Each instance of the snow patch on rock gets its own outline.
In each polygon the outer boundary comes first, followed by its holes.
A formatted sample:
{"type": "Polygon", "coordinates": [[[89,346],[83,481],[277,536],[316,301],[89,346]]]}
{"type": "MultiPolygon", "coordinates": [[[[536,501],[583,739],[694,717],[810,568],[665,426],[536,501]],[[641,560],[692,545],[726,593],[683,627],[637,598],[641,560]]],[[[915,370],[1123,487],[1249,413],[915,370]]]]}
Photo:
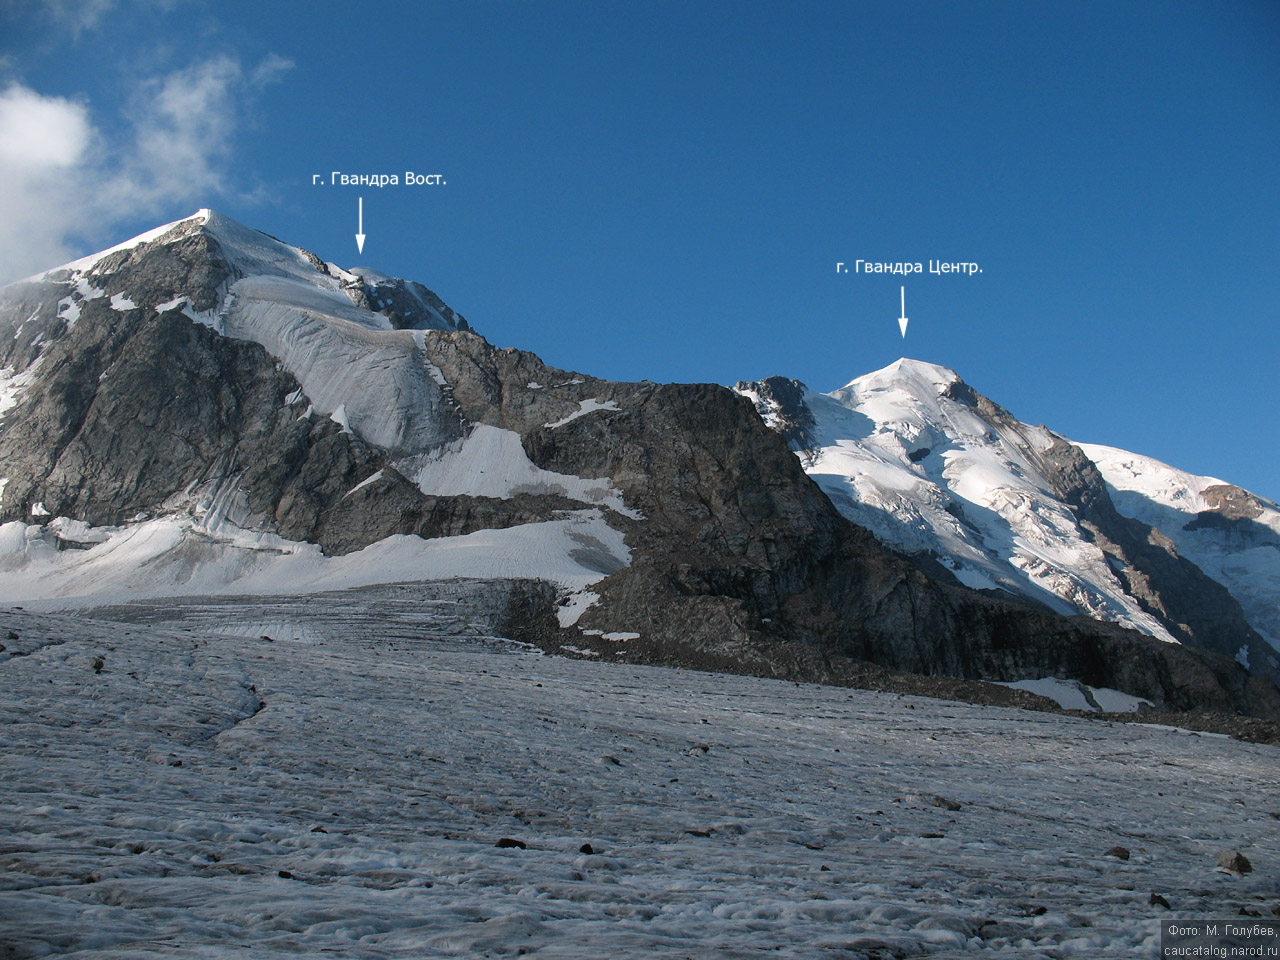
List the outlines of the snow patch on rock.
{"type": "Polygon", "coordinates": [[[40,360],[38,359],[21,372],[17,372],[15,367],[0,368],[0,415],[18,404],[21,400],[25,391],[35,379],[40,360]]]}
{"type": "Polygon", "coordinates": [[[580,590],[571,593],[564,597],[557,609],[557,616],[559,624],[563,629],[575,625],[585,611],[599,602],[600,596],[592,591],[580,590]]]}
{"type": "Polygon", "coordinates": [[[423,493],[436,496],[467,495],[508,499],[516,495],[557,495],[588,504],[598,504],[633,519],[640,519],[640,514],[624,504],[621,494],[607,478],[590,479],[543,470],[529,460],[518,433],[486,424],[476,424],[467,436],[420,457],[396,463],[396,467],[416,484],[423,493]]]}
{"type": "Polygon", "coordinates": [[[1074,680],[1046,677],[1041,679],[1001,683],[997,685],[1024,690],[1054,700],[1063,708],[1084,711],[1125,712],[1136,712],[1143,708],[1152,706],[1151,701],[1112,689],[1093,687],[1074,680]]]}
{"type": "Polygon", "coordinates": [[[619,408],[616,401],[610,400],[606,401],[595,398],[580,400],[578,410],[554,422],[545,424],[545,428],[554,429],[563,426],[581,417],[596,411],[617,411],[619,408]]]}
{"type": "Polygon", "coordinates": [[[378,470],[357,484],[344,494],[344,499],[349,496],[355,493],[361,489],[374,483],[382,479],[384,475],[384,470],[378,470]]]}

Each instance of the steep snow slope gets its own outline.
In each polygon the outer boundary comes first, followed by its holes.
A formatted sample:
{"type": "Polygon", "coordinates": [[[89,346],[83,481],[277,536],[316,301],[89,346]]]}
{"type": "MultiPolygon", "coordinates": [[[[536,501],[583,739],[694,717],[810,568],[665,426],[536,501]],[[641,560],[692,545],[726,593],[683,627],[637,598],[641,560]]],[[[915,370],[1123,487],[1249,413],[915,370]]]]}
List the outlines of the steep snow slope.
{"type": "Polygon", "coordinates": [[[1149,458],[1107,446],[1081,443],[1077,444],[1099,468],[1119,512],[1152,525],[1172,541],[1179,552],[1233,592],[1255,629],[1274,647],[1280,650],[1280,511],[1274,503],[1218,479],[1194,475],[1149,458]]]}
{"type": "MultiPolygon", "coordinates": [[[[1071,509],[1059,499],[1037,456],[1050,448],[1055,437],[1043,427],[992,423],[961,397],[962,380],[950,369],[905,358],[825,395],[802,388],[801,402],[813,419],[793,442],[808,471],[844,515],[906,553],[936,555],[964,585],[980,589],[999,589],[1037,601],[1061,613],[1080,613],[1132,627],[1164,640],[1174,640],[1167,629],[1126,591],[1106,555],[1082,529],[1071,509]]],[[[787,420],[791,415],[764,384],[739,384],[739,392],[755,401],[768,421],[787,420]]]]}

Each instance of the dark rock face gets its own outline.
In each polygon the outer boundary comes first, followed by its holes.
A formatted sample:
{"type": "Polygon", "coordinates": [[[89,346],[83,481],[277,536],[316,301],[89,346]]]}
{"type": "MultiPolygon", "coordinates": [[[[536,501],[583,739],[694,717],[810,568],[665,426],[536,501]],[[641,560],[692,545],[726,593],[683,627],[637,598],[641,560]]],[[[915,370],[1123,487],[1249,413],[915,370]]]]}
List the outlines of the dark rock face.
{"type": "Polygon", "coordinates": [[[793,450],[811,460],[818,446],[812,434],[815,425],[815,419],[804,398],[806,387],[799,381],[776,376],[757,382],[739,382],[735,387],[736,392],[750,392],[760,397],[762,402],[758,411],[763,416],[776,418],[772,427],[781,434],[793,450]]]}
{"type": "MultiPolygon", "coordinates": [[[[1059,674],[1141,695],[1168,709],[1273,710],[1265,689],[1251,694],[1244,671],[1236,663],[1085,618],[1067,618],[938,583],[839,515],[780,438],[754,415],[751,402],[715,385],[609,384],[551,370],[527,353],[495,349],[478,337],[440,333],[427,341],[432,360],[443,370],[466,417],[520,431],[530,460],[547,470],[610,477],[645,520],[624,523],[633,562],[596,586],[604,601],[583,614],[579,627],[640,633],[622,649],[594,643],[601,651],[649,661],[833,681],[856,671],[856,660],[914,673],[1006,680],[1059,674]],[[614,400],[619,407],[549,430],[548,396],[523,386],[532,380],[542,384],[578,380],[582,395],[614,400]]],[[[544,622],[522,635],[555,649],[564,633],[544,622]]]]}
{"type": "MultiPolygon", "coordinates": [[[[568,643],[638,660],[845,683],[865,673],[868,665],[941,677],[1010,680],[1059,674],[1144,696],[1163,707],[1280,715],[1273,689],[1251,685],[1242,668],[1227,658],[1161,643],[1114,626],[1056,615],[936,581],[842,517],[808,476],[786,441],[763,423],[750,402],[719,385],[611,383],[550,368],[530,353],[493,347],[420,292],[404,284],[395,288],[459,327],[423,333],[421,347],[447,383],[448,437],[485,423],[518,433],[529,460],[546,471],[609,479],[641,520],[606,511],[608,522],[624,533],[633,559],[622,569],[601,565],[600,602],[564,631],[555,617],[556,589],[527,583],[511,595],[508,634],[556,650],[568,643]],[[617,630],[641,634],[623,648],[602,636],[617,630]]],[[[0,366],[31,372],[35,381],[0,421],[0,475],[7,477],[0,518],[30,520],[33,506],[100,526],[183,508],[184,498],[203,498],[241,526],[320,544],[327,553],[349,553],[398,532],[433,538],[550,519],[584,505],[542,492],[499,498],[425,495],[394,468],[395,454],[372,446],[329,419],[309,415],[297,381],[260,344],[228,338],[159,305],[185,295],[195,310],[211,310],[223,299],[236,271],[197,224],[166,240],[114,254],[98,269],[103,295],[80,299],[74,324],[58,317],[69,288],[58,280],[6,289],[0,307],[0,366]],[[110,303],[125,293],[138,307],[110,303]]],[[[1078,509],[1136,570],[1165,570],[1145,557],[1167,550],[1106,512],[1105,487],[1066,449],[1046,454],[1078,509]]],[[[753,386],[778,408],[801,449],[812,426],[800,383],[775,378],[753,386]]],[[[1169,591],[1197,588],[1187,572],[1177,587],[1153,586],[1151,603],[1193,631],[1233,625],[1230,609],[1186,610],[1169,591]]],[[[372,307],[397,313],[411,326],[410,302],[393,299],[380,280],[360,287],[372,307]]]]}
{"type": "MultiPolygon", "coordinates": [[[[39,358],[39,389],[28,390],[23,402],[5,414],[0,440],[0,458],[10,479],[0,517],[25,520],[34,501],[44,501],[51,512],[112,524],[154,506],[176,491],[179,475],[197,477],[220,457],[230,454],[232,445],[213,439],[231,428],[243,430],[238,410],[280,410],[283,399],[230,342],[198,345],[200,338],[191,321],[144,309],[116,310],[109,305],[113,295],[125,292],[109,282],[102,295],[79,303],[79,317],[72,325],[57,316],[59,288],[44,284],[7,290],[4,315],[17,334],[11,342],[0,333],[0,365],[26,370],[39,358]],[[41,305],[32,320],[18,322],[31,302],[41,305]],[[232,382],[219,382],[220,374],[233,372],[232,382]]],[[[157,248],[131,292],[169,300],[179,288],[204,310],[212,306],[229,273],[207,237],[197,234],[157,248]]],[[[259,422],[256,429],[270,432],[273,426],[259,422]]]]}

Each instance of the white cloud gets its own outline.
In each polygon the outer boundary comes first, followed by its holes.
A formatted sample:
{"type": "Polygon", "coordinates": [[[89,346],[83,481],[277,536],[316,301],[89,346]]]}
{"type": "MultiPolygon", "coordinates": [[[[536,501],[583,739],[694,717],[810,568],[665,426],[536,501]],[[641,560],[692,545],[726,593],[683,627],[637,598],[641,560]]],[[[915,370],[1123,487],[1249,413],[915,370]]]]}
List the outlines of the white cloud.
{"type": "Polygon", "coordinates": [[[0,280],[19,277],[70,258],[66,237],[74,222],[74,195],[79,192],[78,177],[94,136],[85,106],[60,98],[46,98],[15,84],[0,94],[0,280]]]}
{"type": "Polygon", "coordinates": [[[99,243],[117,222],[151,215],[181,202],[205,206],[211,196],[231,192],[226,179],[244,103],[263,85],[279,78],[293,63],[273,55],[248,72],[230,57],[217,57],[142,83],[131,105],[132,129],[111,143],[94,126],[88,105],[60,97],[48,97],[17,83],[0,92],[0,283],[16,279],[72,259],[75,243],[99,243]]]}
{"type": "Polygon", "coordinates": [[[0,95],[0,163],[10,168],[38,173],[74,165],[81,159],[88,145],[90,134],[87,110],[84,106],[67,100],[43,97],[15,84],[0,95]]]}
{"type": "Polygon", "coordinates": [[[200,192],[223,190],[221,166],[230,153],[237,119],[236,98],[243,86],[242,72],[238,62],[226,57],[220,57],[182,70],[147,85],[139,98],[141,109],[136,127],[136,154],[133,160],[135,178],[142,189],[158,195],[181,194],[185,184],[195,183],[200,192]]]}
{"type": "Polygon", "coordinates": [[[255,85],[260,86],[280,80],[289,71],[295,67],[295,62],[272,53],[267,55],[264,59],[253,71],[251,75],[251,82],[255,85]]]}

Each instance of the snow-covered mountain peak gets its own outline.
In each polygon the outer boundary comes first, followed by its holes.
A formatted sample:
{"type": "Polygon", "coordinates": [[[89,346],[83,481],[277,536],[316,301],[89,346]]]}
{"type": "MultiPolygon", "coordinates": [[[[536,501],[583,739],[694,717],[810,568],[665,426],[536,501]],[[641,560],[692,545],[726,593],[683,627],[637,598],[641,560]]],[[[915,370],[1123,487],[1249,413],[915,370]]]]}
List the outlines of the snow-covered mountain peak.
{"type": "Polygon", "coordinates": [[[305,275],[303,271],[292,269],[299,260],[309,265],[314,273],[314,266],[298,248],[291,247],[259,231],[246,227],[233,219],[208,208],[202,208],[190,216],[153,228],[125,241],[98,252],[37,274],[18,283],[57,280],[66,274],[79,275],[91,274],[113,256],[152,243],[175,243],[199,231],[216,240],[227,259],[251,273],[265,268],[305,275]]]}
{"type": "Polygon", "coordinates": [[[207,238],[232,275],[229,281],[268,278],[275,282],[273,293],[279,300],[323,309],[325,313],[373,329],[469,329],[467,322],[425,286],[365,268],[346,269],[322,259],[304,248],[292,246],[207,207],[188,217],[154,228],[113,247],[38,274],[11,286],[47,283],[74,284],[73,299],[93,296],[105,286],[105,275],[113,272],[129,259],[129,253],[147,245],[175,245],[197,234],[207,238]]]}
{"type": "Polygon", "coordinates": [[[199,233],[212,241],[220,257],[238,277],[269,276],[293,280],[336,296],[346,303],[351,299],[343,294],[343,282],[358,283],[360,278],[341,272],[332,272],[313,254],[280,241],[209,208],[202,208],[190,216],[156,227],[112,247],[43,272],[16,284],[70,282],[76,284],[81,296],[92,296],[94,290],[104,288],[106,278],[131,260],[130,253],[148,245],[173,246],[199,233]]]}
{"type": "Polygon", "coordinates": [[[828,394],[810,394],[806,399],[821,422],[831,423],[836,432],[817,430],[821,446],[837,445],[841,438],[861,440],[879,447],[892,458],[916,462],[930,450],[947,443],[949,438],[985,435],[987,428],[977,415],[955,397],[968,398],[972,393],[954,371],[934,364],[903,358],[882,369],[855,379],[843,387],[828,394]]]}
{"type": "Polygon", "coordinates": [[[826,395],[840,405],[856,410],[872,419],[877,425],[894,424],[905,426],[908,434],[919,432],[927,423],[938,424],[943,419],[942,398],[955,391],[955,385],[964,383],[955,372],[939,365],[902,357],[889,366],[854,379],[843,387],[826,395]]]}
{"type": "Polygon", "coordinates": [[[156,227],[123,242],[89,255],[5,285],[11,287],[54,280],[69,274],[73,275],[88,274],[102,261],[115,254],[135,248],[143,244],[169,238],[179,228],[188,226],[201,227],[213,211],[203,208],[191,216],[156,227]]]}
{"type": "Polygon", "coordinates": [[[188,318],[227,338],[258,343],[298,380],[310,412],[333,419],[374,446],[408,455],[421,454],[457,437],[453,418],[440,416],[445,403],[439,375],[422,353],[422,330],[468,330],[466,322],[425,286],[369,271],[349,271],[208,208],[161,226],[101,252],[0,289],[0,300],[16,317],[12,347],[0,352],[0,365],[14,382],[48,345],[70,333],[78,322],[105,328],[116,325],[121,314],[135,312],[137,324],[153,317],[188,318]]]}
{"type": "Polygon", "coordinates": [[[1128,591],[1122,563],[1102,549],[1069,504],[1065,486],[1088,461],[1066,441],[1044,428],[1026,425],[969,386],[951,368],[905,358],[824,395],[805,390],[802,403],[785,404],[773,381],[739,385],[739,391],[752,398],[771,426],[803,424],[803,431],[785,432],[809,473],[844,515],[910,555],[940,558],[950,573],[967,586],[1016,594],[1064,613],[1080,613],[1125,624],[1164,640],[1174,640],[1168,628],[1128,591]]]}
{"type": "Polygon", "coordinates": [[[904,357],[881,369],[858,377],[846,384],[845,389],[857,386],[865,388],[883,388],[891,386],[899,386],[903,388],[917,388],[929,386],[944,387],[960,378],[956,372],[944,366],[904,357]]]}
{"type": "MultiPolygon", "coordinates": [[[[486,575],[543,578],[574,591],[627,564],[628,548],[602,511],[640,520],[607,476],[539,469],[528,455],[519,432],[485,404],[499,375],[485,368],[494,351],[428,288],[368,269],[347,270],[210,209],[204,209],[101,252],[0,289],[0,520],[0,585],[15,567],[18,595],[47,591],[141,590],[270,589],[271,582],[296,584],[308,566],[337,570],[329,556],[369,548],[367,558],[342,565],[341,578],[486,575]],[[84,550],[65,564],[58,560],[67,541],[84,550]],[[253,576],[280,561],[290,568],[257,580],[253,576]]],[[[540,361],[504,357],[530,368],[510,375],[517,390],[536,378],[550,386],[522,404],[525,419],[562,428],[570,411],[618,410],[617,401],[590,395],[583,379],[544,373],[540,361]]]]}
{"type": "MultiPolygon", "coordinates": [[[[817,393],[782,378],[738,385],[738,392],[752,400],[767,424],[785,436],[811,476],[844,515],[910,555],[938,560],[964,585],[1016,594],[1058,610],[1118,622],[1166,641],[1211,634],[1219,652],[1259,661],[1258,634],[1280,648],[1280,615],[1274,602],[1280,577],[1280,513],[1272,504],[1214,478],[1196,477],[1122,450],[1073,444],[1044,427],[1025,424],[942,365],[904,358],[827,394],[817,393]]],[[[1272,663],[1275,651],[1262,649],[1261,659],[1272,663]]]]}
{"type": "Polygon", "coordinates": [[[286,244],[262,232],[243,225],[231,218],[209,209],[203,209],[187,221],[180,221],[173,226],[197,225],[202,232],[216,240],[224,257],[245,275],[274,274],[293,278],[328,289],[338,289],[342,279],[332,276],[315,255],[300,248],[286,244]]]}

